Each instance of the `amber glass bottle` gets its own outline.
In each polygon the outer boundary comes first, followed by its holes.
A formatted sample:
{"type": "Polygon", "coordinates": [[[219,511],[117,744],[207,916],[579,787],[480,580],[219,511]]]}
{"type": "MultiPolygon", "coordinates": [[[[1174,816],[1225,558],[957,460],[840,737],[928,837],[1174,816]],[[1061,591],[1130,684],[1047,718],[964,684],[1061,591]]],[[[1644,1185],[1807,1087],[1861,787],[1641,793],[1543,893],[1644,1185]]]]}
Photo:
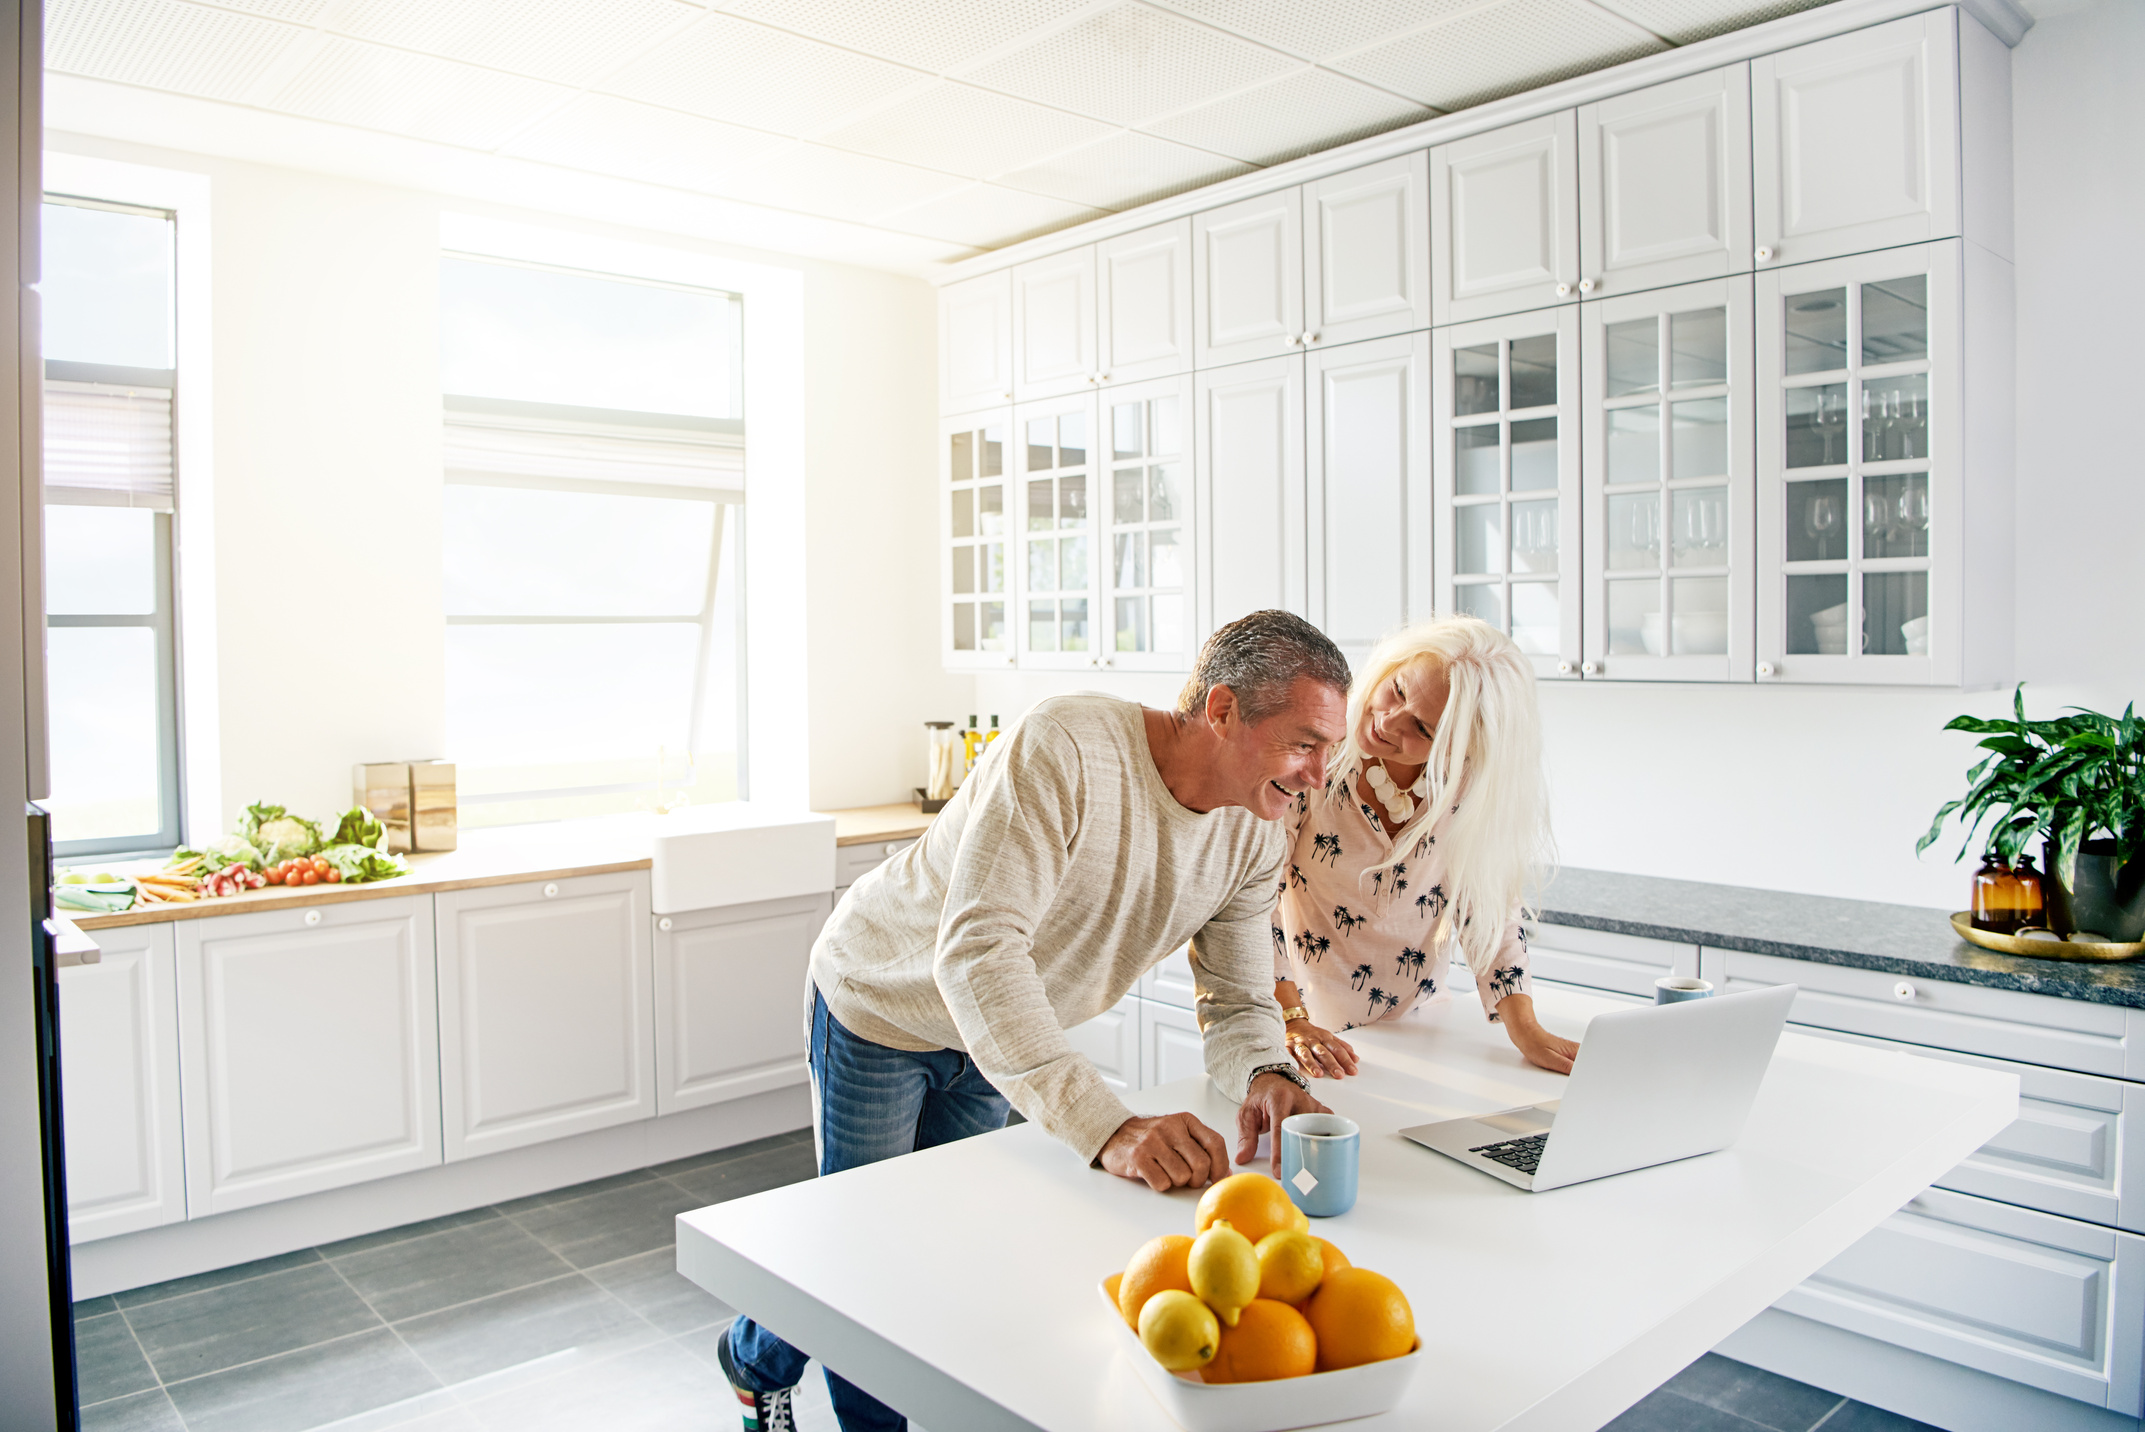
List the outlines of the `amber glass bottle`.
{"type": "Polygon", "coordinates": [[[2024,924],[2021,887],[2017,876],[1990,852],[1973,878],[1971,914],[1971,922],[1974,928],[2001,934],[2012,934],[2024,924]]]}
{"type": "Polygon", "coordinates": [[[2012,873],[2019,887],[2018,904],[2020,927],[2046,927],[2048,923],[2046,893],[2043,874],[2035,869],[2031,855],[2024,855],[2012,873]]]}

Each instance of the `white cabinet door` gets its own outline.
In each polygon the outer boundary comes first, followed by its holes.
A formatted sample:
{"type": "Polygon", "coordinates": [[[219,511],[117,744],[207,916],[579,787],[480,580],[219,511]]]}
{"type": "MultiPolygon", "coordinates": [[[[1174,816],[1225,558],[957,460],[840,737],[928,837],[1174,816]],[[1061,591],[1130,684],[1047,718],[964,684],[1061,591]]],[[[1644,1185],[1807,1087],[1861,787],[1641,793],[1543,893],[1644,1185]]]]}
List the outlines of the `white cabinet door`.
{"type": "Polygon", "coordinates": [[[188,1216],[197,1218],[435,1165],[442,1160],[432,898],[413,895],[179,922],[177,927],[179,1034],[188,1216]]]}
{"type": "Polygon", "coordinates": [[[1194,598],[1200,583],[1193,534],[1197,529],[1191,465],[1193,377],[1188,374],[1111,387],[1102,394],[1100,422],[1107,477],[1097,497],[1101,538],[1096,557],[1103,586],[1094,664],[1103,669],[1176,672],[1188,669],[1193,654],[1194,598]]]}
{"type": "Polygon", "coordinates": [[[1512,635],[1543,677],[1576,677],[1582,660],[1580,608],[1579,315],[1575,304],[1433,330],[1434,422],[1434,546],[1438,610],[1478,616],[1512,635]]]}
{"type": "Polygon", "coordinates": [[[1306,606],[1304,399],[1304,359],[1292,356],[1198,373],[1195,451],[1201,535],[1200,567],[1205,576],[1199,630],[1202,637],[1224,623],[1257,610],[1282,608],[1302,614],[1306,606]]]}
{"type": "Polygon", "coordinates": [[[1931,1188],[1775,1304],[1779,1309],[2134,1417],[2140,1411],[2140,1375],[2145,1346],[2145,1238],[1955,1193],[1931,1188]]]}
{"type": "Polygon", "coordinates": [[[1089,245],[1013,268],[1014,398],[1021,402],[1087,390],[1096,382],[1095,249],[1089,245]]]}
{"type": "Polygon", "coordinates": [[[654,1116],[655,1111],[648,874],[637,871],[440,893],[437,902],[442,1104],[449,1162],[654,1116]]]}
{"type": "Polygon", "coordinates": [[[1301,190],[1294,187],[1199,213],[1193,217],[1196,366],[1206,368],[1291,353],[1300,345],[1304,331],[1301,190]]]}
{"type": "Polygon", "coordinates": [[[1007,407],[942,421],[940,431],[941,481],[939,499],[942,659],[948,669],[967,670],[1005,668],[1015,663],[1010,617],[1013,536],[1010,456],[1013,410],[1007,407]]]}
{"type": "Polygon", "coordinates": [[[1757,59],[1751,63],[1755,232],[1759,266],[1797,263],[1956,235],[1959,231],[1956,12],[1942,8],[1757,59]]]}
{"type": "Polygon", "coordinates": [[[1427,332],[1314,350],[1305,358],[1311,395],[1307,410],[1308,614],[1352,659],[1360,658],[1385,634],[1432,609],[1427,332]]]}
{"type": "Polygon", "coordinates": [[[1753,266],[1748,66],[1739,64],[1582,106],[1578,111],[1582,294],[1598,298],[1747,271],[1753,266]]]}
{"type": "Polygon", "coordinates": [[[660,1115],[722,1102],[808,1081],[804,1005],[810,949],[830,909],[830,896],[806,896],[658,917],[654,926],[656,1112],[660,1115]]]}
{"type": "Polygon", "coordinates": [[[1090,1060],[1107,1085],[1121,1094],[1139,1088],[1140,1021],[1138,1012],[1141,1000],[1128,995],[1110,1009],[1088,1021],[1065,1031],[1066,1037],[1072,1048],[1090,1060]]]}
{"type": "Polygon", "coordinates": [[[181,1110],[174,924],[156,923],[99,930],[95,937],[101,952],[98,963],[58,969],[66,1174],[71,1241],[78,1243],[182,1220],[186,1215],[181,1110]]]}
{"type": "Polygon", "coordinates": [[[1430,255],[1427,153],[1419,151],[1304,185],[1305,315],[1306,344],[1311,348],[1427,329],[1431,321],[1429,270],[1430,255]]]}
{"type": "Polygon", "coordinates": [[[1585,655],[1588,672],[1616,680],[1749,681],[1754,673],[1755,460],[1751,277],[1738,276],[1582,303],[1584,409],[1582,448],[1586,566],[1585,655]]]}
{"type": "MultiPolygon", "coordinates": [[[[1757,280],[1758,676],[1793,683],[1958,684],[1961,674],[1965,580],[1966,498],[1962,469],[1971,457],[1961,437],[1959,240],[1766,271],[1757,280]]],[[[2011,522],[2007,490],[2000,510],[1973,513],[1979,524],[2011,522]]]]}
{"type": "Polygon", "coordinates": [[[1187,373],[1193,369],[1192,220],[1185,218],[1109,239],[1095,245],[1100,382],[1127,383],[1187,373]]]}
{"type": "Polygon", "coordinates": [[[1579,275],[1575,114],[1565,111],[1438,146],[1429,151],[1432,211],[1433,306],[1439,324],[1464,322],[1577,300],[1579,275]]]}
{"type": "Polygon", "coordinates": [[[1018,664],[1031,669],[1090,669],[1098,656],[1099,599],[1098,516],[1094,499],[1102,466],[1097,401],[1090,388],[1079,393],[1020,406],[1015,411],[1012,457],[1018,479],[1013,485],[1013,616],[1018,664]]]}
{"type": "Polygon", "coordinates": [[[1143,998],[1189,1010],[1194,1006],[1196,988],[1189,960],[1189,945],[1180,947],[1142,975],[1138,989],[1143,998]]]}
{"type": "Polygon", "coordinates": [[[1206,1074],[1203,1040],[1195,1013],[1190,1009],[1141,999],[1139,1009],[1142,1089],[1190,1078],[1203,1078],[1206,1074]]]}
{"type": "Polygon", "coordinates": [[[944,286],[939,294],[940,370],[940,411],[946,413],[963,412],[1013,402],[1012,279],[1008,270],[944,286]]]}

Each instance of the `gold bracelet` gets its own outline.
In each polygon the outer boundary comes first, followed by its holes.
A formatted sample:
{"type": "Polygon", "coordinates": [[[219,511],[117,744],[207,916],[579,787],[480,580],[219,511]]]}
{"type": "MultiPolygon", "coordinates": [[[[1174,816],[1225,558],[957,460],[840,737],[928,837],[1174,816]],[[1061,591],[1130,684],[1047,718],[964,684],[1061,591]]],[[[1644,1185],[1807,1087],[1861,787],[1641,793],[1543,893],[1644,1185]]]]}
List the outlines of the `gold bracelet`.
{"type": "Polygon", "coordinates": [[[1304,1006],[1298,1005],[1287,1008],[1282,1011],[1282,1017],[1285,1025],[1298,1020],[1309,1020],[1309,1016],[1304,1006]]]}

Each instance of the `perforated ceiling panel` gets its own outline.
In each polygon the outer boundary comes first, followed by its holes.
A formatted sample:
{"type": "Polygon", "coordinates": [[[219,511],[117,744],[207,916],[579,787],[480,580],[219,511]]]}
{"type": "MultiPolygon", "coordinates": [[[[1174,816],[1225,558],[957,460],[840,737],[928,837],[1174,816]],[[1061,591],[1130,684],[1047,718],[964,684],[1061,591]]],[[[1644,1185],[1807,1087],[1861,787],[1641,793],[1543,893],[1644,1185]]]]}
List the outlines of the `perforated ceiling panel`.
{"type": "Polygon", "coordinates": [[[1577,0],[1507,0],[1500,4],[1336,62],[1335,67],[1443,110],[1460,109],[1668,48],[1660,39],[1577,0]]]}
{"type": "Polygon", "coordinates": [[[1434,116],[1435,111],[1324,70],[1309,69],[1148,126],[1152,133],[1261,165],[1276,163],[1434,116]]]}
{"type": "Polygon", "coordinates": [[[1135,132],[1122,132],[1101,141],[1001,176],[999,183],[1098,208],[1123,209],[1246,172],[1253,166],[1135,132]]]}
{"type": "Polygon", "coordinates": [[[1138,124],[1256,83],[1297,67],[1291,58],[1174,15],[1126,3],[1089,18],[963,75],[974,83],[1120,124],[1138,124]]]}
{"type": "Polygon", "coordinates": [[[1679,45],[1753,25],[1816,7],[1830,0],[1594,0],[1598,4],[1679,45]]]}
{"type": "Polygon", "coordinates": [[[735,0],[715,8],[832,43],[942,73],[1010,43],[1028,32],[1090,7],[1094,0],[931,0],[923,5],[894,0],[735,0]]]}
{"type": "Polygon", "coordinates": [[[330,17],[328,28],[339,33],[579,86],[593,81],[613,67],[695,20],[703,12],[674,0],[604,0],[600,8],[579,0],[345,0],[330,17]]]}
{"type": "Polygon", "coordinates": [[[885,100],[906,87],[929,83],[923,73],[727,16],[711,16],[597,86],[603,91],[775,132],[802,134],[885,100]]]}
{"type": "Polygon", "coordinates": [[[168,0],[51,0],[46,13],[46,62],[49,68],[69,73],[216,98],[235,99],[303,32],[265,20],[168,0]]]}
{"type": "Polygon", "coordinates": [[[757,161],[791,143],[778,136],[608,96],[584,95],[504,145],[504,153],[579,169],[705,192],[720,192],[719,176],[757,161]]]}
{"type": "Polygon", "coordinates": [[[982,179],[1111,133],[1110,125],[946,80],[927,91],[815,137],[826,144],[982,179]]]}
{"type": "Polygon", "coordinates": [[[1484,0],[1295,0],[1291,3],[1277,3],[1273,0],[1160,0],[1170,8],[1307,59],[1319,59],[1360,49],[1405,33],[1464,9],[1478,7],[1484,0]]]}
{"type": "Polygon", "coordinates": [[[793,211],[864,222],[889,211],[953,192],[969,181],[906,165],[808,143],[799,143],[724,178],[721,188],[725,196],[793,211]]]}
{"type": "Polygon", "coordinates": [[[547,109],[571,97],[572,91],[540,81],[344,39],[330,39],[290,80],[273,101],[277,109],[350,125],[398,133],[460,146],[489,149],[547,109]]]}
{"type": "Polygon", "coordinates": [[[877,222],[885,228],[980,248],[1002,245],[1054,231],[1101,216],[1103,211],[989,184],[975,184],[924,204],[883,215],[877,222]]]}
{"type": "MultiPolygon", "coordinates": [[[[234,10],[303,25],[313,25],[337,0],[212,0],[217,9],[234,10]]],[[[193,0],[194,4],[205,0],[193,0]]]]}

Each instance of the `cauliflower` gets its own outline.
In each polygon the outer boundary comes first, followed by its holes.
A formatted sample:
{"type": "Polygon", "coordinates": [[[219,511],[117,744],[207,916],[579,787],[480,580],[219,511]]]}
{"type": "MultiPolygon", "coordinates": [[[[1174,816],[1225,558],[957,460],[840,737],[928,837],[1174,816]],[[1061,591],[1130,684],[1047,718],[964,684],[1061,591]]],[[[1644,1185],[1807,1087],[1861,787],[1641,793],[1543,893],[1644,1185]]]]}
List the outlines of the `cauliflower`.
{"type": "Polygon", "coordinates": [[[257,803],[248,807],[238,826],[238,834],[255,846],[264,864],[274,865],[288,859],[311,854],[320,849],[324,841],[318,824],[290,814],[284,806],[262,803],[257,803]]]}

